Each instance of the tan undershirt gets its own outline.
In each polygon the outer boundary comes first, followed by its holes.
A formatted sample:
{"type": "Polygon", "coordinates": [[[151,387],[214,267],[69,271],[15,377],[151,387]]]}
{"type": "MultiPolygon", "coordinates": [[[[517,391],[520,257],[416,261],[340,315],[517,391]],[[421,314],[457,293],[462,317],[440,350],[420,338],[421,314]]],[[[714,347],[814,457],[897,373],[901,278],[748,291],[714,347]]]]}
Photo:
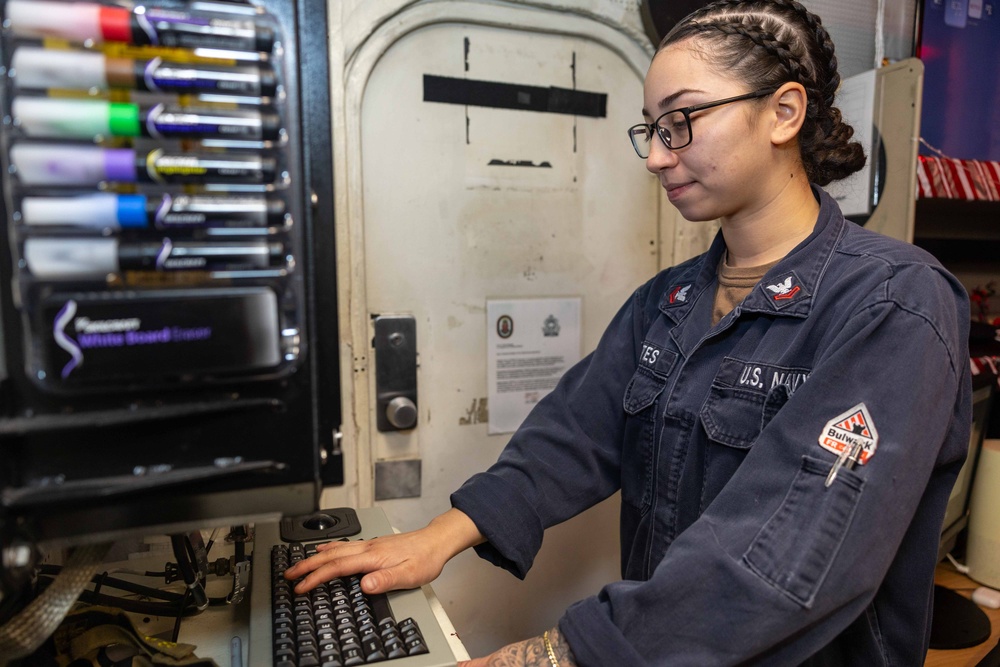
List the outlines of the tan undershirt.
{"type": "Polygon", "coordinates": [[[725,253],[720,261],[717,273],[718,281],[714,302],[712,322],[712,327],[716,324],[742,301],[760,281],[768,271],[777,264],[779,260],[760,266],[752,267],[730,267],[726,262],[727,257],[725,253]]]}

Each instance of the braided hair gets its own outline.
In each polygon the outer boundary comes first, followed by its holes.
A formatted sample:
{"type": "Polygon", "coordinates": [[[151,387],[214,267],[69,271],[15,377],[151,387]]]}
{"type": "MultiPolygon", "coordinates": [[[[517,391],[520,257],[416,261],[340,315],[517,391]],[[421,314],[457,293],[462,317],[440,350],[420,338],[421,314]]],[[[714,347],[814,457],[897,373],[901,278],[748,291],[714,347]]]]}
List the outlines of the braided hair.
{"type": "Polygon", "coordinates": [[[833,42],[821,19],[795,0],[717,0],[682,19],[661,41],[659,49],[690,39],[710,53],[712,66],[747,84],[750,90],[777,87],[786,82],[799,82],[807,92],[806,116],[799,137],[800,155],[809,180],[821,186],[846,177],[862,168],[866,160],[861,144],[852,140],[853,128],[843,121],[840,110],[833,103],[841,81],[833,42]]]}

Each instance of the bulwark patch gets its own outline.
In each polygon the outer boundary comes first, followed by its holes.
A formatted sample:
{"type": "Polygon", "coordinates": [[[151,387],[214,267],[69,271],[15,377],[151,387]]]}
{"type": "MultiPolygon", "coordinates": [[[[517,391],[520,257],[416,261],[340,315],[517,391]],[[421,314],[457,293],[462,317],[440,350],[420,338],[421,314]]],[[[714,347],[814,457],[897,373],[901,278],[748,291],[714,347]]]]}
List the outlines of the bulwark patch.
{"type": "Polygon", "coordinates": [[[839,456],[845,453],[858,464],[864,465],[875,453],[878,442],[878,434],[871,417],[864,403],[860,403],[829,421],[825,426],[818,439],[821,446],[839,456]]]}

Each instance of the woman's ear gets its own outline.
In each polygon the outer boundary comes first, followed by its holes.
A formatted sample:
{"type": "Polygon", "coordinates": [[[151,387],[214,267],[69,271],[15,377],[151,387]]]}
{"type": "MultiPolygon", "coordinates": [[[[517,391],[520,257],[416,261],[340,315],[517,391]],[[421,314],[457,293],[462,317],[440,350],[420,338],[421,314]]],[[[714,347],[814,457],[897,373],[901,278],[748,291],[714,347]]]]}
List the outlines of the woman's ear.
{"type": "Polygon", "coordinates": [[[772,97],[772,108],[775,113],[775,120],[771,132],[771,142],[777,146],[783,145],[796,138],[804,122],[807,104],[807,95],[803,86],[796,82],[788,82],[779,87],[772,97]]]}

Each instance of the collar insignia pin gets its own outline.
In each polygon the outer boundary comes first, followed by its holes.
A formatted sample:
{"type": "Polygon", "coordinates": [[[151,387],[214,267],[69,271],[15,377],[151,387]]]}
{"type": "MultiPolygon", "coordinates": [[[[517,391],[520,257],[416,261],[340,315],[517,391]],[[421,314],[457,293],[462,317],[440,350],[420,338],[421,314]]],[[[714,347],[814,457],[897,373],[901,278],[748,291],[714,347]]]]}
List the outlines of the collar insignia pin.
{"type": "Polygon", "coordinates": [[[691,283],[690,285],[676,286],[671,292],[669,296],[669,303],[673,304],[677,302],[687,302],[688,293],[691,287],[691,283]]]}
{"type": "Polygon", "coordinates": [[[767,285],[766,288],[774,294],[773,299],[777,301],[790,299],[794,297],[801,289],[799,285],[792,286],[793,276],[788,276],[784,281],[773,285],[767,285]]]}

